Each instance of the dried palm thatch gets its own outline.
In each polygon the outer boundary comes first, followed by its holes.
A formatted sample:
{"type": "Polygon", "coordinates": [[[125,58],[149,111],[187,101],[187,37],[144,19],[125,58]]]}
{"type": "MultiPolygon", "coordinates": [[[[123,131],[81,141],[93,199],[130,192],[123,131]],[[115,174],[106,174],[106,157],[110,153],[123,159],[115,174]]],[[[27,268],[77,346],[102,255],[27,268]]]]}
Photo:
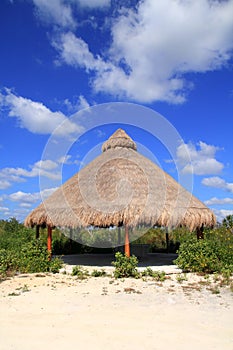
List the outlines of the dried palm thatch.
{"type": "Polygon", "coordinates": [[[91,225],[99,227],[119,226],[123,225],[132,226],[145,224],[172,227],[183,225],[192,230],[202,226],[213,226],[216,221],[214,214],[199,200],[181,186],[169,175],[148,159],[137,152],[136,144],[122,129],[118,129],[102,146],[103,153],[65,183],[48,198],[29,214],[25,221],[25,226],[43,225],[65,227],[86,227],[91,225]]]}

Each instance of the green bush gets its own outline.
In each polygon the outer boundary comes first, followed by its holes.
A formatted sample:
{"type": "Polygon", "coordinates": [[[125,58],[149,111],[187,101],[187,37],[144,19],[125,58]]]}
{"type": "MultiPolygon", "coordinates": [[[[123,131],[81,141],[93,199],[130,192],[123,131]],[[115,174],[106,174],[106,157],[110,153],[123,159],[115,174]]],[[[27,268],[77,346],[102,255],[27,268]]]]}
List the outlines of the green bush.
{"type": "Polygon", "coordinates": [[[32,229],[27,229],[29,228],[24,227],[24,225],[19,223],[16,219],[12,218],[11,219],[7,221],[3,220],[0,221],[0,249],[13,250],[19,250],[21,246],[25,243],[30,241],[34,237],[34,233],[32,229]]]}
{"type": "MultiPolygon", "coordinates": [[[[174,261],[179,267],[185,271],[198,272],[205,272],[209,273],[218,272],[222,272],[228,270],[233,272],[233,255],[228,238],[223,236],[221,240],[219,233],[216,236],[216,232],[210,232],[205,239],[198,240],[194,237],[181,244],[178,253],[178,258],[174,261]]],[[[232,241],[231,236],[230,239],[232,241]]]]}
{"type": "Polygon", "coordinates": [[[98,270],[94,269],[91,274],[92,277],[102,277],[107,275],[105,270],[101,269],[102,270],[98,270]]]}
{"type": "Polygon", "coordinates": [[[83,280],[81,279],[86,279],[89,275],[89,274],[88,270],[85,269],[81,266],[74,266],[72,270],[72,271],[71,275],[73,276],[77,276],[77,278],[83,280]]]}
{"type": "Polygon", "coordinates": [[[4,249],[0,250],[0,274],[3,276],[17,272],[24,273],[47,272],[57,273],[62,266],[62,262],[59,258],[55,258],[50,260],[50,257],[46,247],[43,243],[38,240],[33,240],[33,241],[26,243],[18,250],[8,250],[4,249]]]}
{"type": "Polygon", "coordinates": [[[139,276],[139,274],[137,270],[138,261],[137,257],[133,255],[129,257],[126,256],[119,252],[118,251],[115,255],[116,260],[113,262],[112,263],[112,264],[115,268],[114,272],[114,276],[115,278],[134,277],[138,278],[139,276]]]}
{"type": "Polygon", "coordinates": [[[0,220],[0,275],[4,276],[13,274],[17,272],[25,273],[42,272],[50,272],[57,273],[62,266],[62,261],[58,258],[50,259],[46,244],[46,235],[42,232],[40,240],[35,239],[35,234],[34,230],[25,227],[15,219],[12,218],[8,220],[0,220]]]}
{"type": "Polygon", "coordinates": [[[16,270],[17,272],[18,260],[17,255],[16,257],[13,251],[8,251],[5,249],[1,249],[0,252],[0,276],[5,276],[8,274],[13,274],[16,270]]]}
{"type": "Polygon", "coordinates": [[[146,268],[146,269],[141,272],[141,276],[144,277],[148,277],[148,276],[153,278],[154,280],[162,282],[165,281],[166,277],[166,273],[163,271],[154,271],[149,267],[146,268]]]}
{"type": "Polygon", "coordinates": [[[34,240],[30,242],[25,244],[22,248],[20,253],[19,266],[21,272],[33,273],[36,272],[54,272],[52,273],[58,272],[62,266],[62,262],[59,258],[51,259],[50,261],[50,254],[47,250],[47,247],[39,240],[34,240]]]}

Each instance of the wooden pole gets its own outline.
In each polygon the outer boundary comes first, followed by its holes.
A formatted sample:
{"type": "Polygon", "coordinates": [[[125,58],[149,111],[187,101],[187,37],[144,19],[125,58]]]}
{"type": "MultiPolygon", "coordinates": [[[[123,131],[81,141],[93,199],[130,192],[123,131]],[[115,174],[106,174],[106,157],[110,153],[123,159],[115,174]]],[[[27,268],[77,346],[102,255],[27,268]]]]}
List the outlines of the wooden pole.
{"type": "Polygon", "coordinates": [[[118,246],[122,245],[121,244],[121,228],[119,225],[118,230],[118,246]]]}
{"type": "Polygon", "coordinates": [[[202,226],[197,228],[196,231],[198,241],[200,239],[204,239],[204,229],[203,224],[202,226]]]}
{"type": "Polygon", "coordinates": [[[169,252],[169,228],[166,228],[166,250],[168,254],[169,252]]]}
{"type": "Polygon", "coordinates": [[[125,255],[128,257],[130,257],[130,251],[129,236],[129,232],[128,227],[129,226],[125,225],[125,255]]]}
{"type": "Polygon", "coordinates": [[[39,229],[40,229],[39,225],[36,225],[36,239],[39,239],[39,229]]]}
{"type": "Polygon", "coordinates": [[[47,233],[47,249],[50,255],[50,259],[51,259],[52,251],[52,227],[50,226],[48,226],[47,233]]]}

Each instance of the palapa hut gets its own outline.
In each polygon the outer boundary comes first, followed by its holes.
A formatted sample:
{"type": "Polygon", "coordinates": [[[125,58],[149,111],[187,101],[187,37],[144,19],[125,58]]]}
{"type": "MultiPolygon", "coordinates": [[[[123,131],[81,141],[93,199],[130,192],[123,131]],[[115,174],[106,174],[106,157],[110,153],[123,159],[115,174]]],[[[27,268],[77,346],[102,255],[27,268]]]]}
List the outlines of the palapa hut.
{"type": "Polygon", "coordinates": [[[73,228],[94,226],[96,227],[125,226],[125,252],[129,257],[130,253],[128,228],[144,224],[152,226],[157,225],[167,227],[187,226],[191,231],[197,229],[200,233],[202,226],[213,226],[216,220],[212,211],[185,189],[169,175],[147,158],[137,152],[136,144],[122,129],[118,129],[102,146],[102,154],[96,158],[67,181],[49,197],[28,215],[25,221],[25,225],[30,227],[37,226],[37,230],[42,226],[48,226],[48,248],[51,252],[52,228],[57,227],[69,227],[73,228]]]}

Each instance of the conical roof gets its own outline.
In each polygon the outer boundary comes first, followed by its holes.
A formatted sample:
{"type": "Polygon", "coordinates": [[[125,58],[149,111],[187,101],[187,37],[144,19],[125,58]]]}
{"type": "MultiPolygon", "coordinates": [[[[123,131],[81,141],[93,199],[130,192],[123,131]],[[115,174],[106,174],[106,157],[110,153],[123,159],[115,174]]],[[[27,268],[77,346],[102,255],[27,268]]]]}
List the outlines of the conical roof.
{"type": "Polygon", "coordinates": [[[130,148],[136,151],[137,149],[136,143],[129,137],[123,129],[119,129],[103,144],[102,149],[103,152],[107,151],[109,149],[113,149],[121,147],[128,148],[130,148]]]}
{"type": "Polygon", "coordinates": [[[191,230],[203,226],[213,226],[216,221],[214,214],[204,204],[185,189],[169,175],[154,163],[136,151],[137,149],[135,142],[122,129],[118,129],[102,146],[102,154],[68,180],[48,198],[29,214],[25,221],[25,226],[46,225],[64,227],[86,227],[91,225],[100,227],[117,226],[126,224],[133,226],[142,224],[175,227],[179,225],[187,226],[191,230]]]}

